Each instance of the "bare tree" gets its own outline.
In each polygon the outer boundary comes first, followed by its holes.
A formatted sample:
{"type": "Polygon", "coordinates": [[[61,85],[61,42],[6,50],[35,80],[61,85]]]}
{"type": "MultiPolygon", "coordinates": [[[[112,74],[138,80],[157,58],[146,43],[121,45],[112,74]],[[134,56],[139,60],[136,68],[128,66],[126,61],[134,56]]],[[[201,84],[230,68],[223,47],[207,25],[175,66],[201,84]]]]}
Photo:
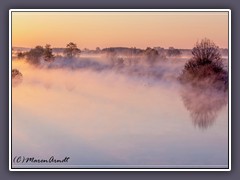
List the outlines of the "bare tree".
{"type": "Polygon", "coordinates": [[[197,42],[195,46],[192,50],[192,55],[193,55],[192,59],[198,61],[200,63],[209,63],[211,62],[216,63],[220,65],[222,61],[221,55],[219,47],[215,45],[215,43],[210,40],[206,38],[201,41],[202,42],[197,42]]]}
{"type": "Polygon", "coordinates": [[[186,63],[182,73],[179,78],[180,82],[187,83],[191,83],[192,85],[196,85],[200,87],[205,87],[209,86],[210,83],[212,87],[213,87],[217,89],[222,89],[226,90],[227,89],[228,81],[228,74],[226,70],[224,70],[222,62],[221,54],[218,46],[217,46],[210,40],[205,38],[201,42],[197,42],[195,46],[192,50],[192,53],[193,57],[186,63]]]}

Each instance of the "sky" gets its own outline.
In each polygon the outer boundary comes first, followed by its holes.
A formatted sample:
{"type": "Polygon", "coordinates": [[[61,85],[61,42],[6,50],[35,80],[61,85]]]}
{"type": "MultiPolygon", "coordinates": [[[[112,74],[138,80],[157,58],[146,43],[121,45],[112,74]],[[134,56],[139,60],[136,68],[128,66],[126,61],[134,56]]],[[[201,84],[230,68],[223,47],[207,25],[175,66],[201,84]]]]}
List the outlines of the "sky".
{"type": "Polygon", "coordinates": [[[177,48],[192,49],[196,42],[204,38],[210,38],[217,46],[224,48],[228,47],[228,12],[12,12],[12,45],[15,47],[34,47],[40,45],[50,44],[54,47],[66,47],[67,43],[72,42],[76,43],[80,49],[86,48],[93,49],[97,47],[103,48],[108,47],[135,47],[139,48],[154,47],[162,47],[167,48],[171,46],[177,48]]]}

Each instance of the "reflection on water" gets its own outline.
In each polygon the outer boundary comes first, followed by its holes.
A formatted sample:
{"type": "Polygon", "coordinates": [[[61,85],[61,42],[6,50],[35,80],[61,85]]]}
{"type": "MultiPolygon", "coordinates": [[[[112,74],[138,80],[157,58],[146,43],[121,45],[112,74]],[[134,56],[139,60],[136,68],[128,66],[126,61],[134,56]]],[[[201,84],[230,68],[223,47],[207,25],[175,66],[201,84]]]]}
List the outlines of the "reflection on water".
{"type": "Polygon", "coordinates": [[[197,88],[190,86],[192,87],[186,86],[188,87],[183,87],[181,90],[181,96],[184,104],[187,110],[189,111],[194,125],[202,129],[206,129],[211,126],[212,126],[217,117],[217,116],[219,112],[223,107],[223,106],[227,105],[227,97],[228,93],[226,92],[219,91],[210,89],[201,89],[197,88]]]}

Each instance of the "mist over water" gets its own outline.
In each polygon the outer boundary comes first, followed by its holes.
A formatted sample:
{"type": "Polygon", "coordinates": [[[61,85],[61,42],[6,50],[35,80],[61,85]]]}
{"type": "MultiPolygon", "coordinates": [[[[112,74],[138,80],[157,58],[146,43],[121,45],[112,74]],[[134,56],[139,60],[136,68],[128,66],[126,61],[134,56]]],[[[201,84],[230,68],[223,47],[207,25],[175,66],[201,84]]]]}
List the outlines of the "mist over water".
{"type": "Polygon", "coordinates": [[[96,56],[87,55],[74,59],[59,58],[51,63],[42,62],[39,66],[34,66],[28,63],[23,59],[12,60],[12,67],[17,69],[23,74],[22,83],[12,88],[12,108],[13,156],[18,155],[33,156],[41,158],[47,158],[53,155],[60,157],[70,156],[70,160],[67,166],[84,167],[116,165],[116,167],[127,166],[136,167],[140,165],[144,167],[154,166],[165,167],[203,167],[207,166],[216,167],[227,167],[228,161],[228,124],[227,93],[208,91],[185,87],[178,83],[177,78],[189,57],[187,56],[160,61],[152,67],[142,59],[133,66],[129,65],[130,57],[115,57],[114,61],[110,57],[102,55],[96,56]],[[120,58],[124,58],[122,64],[115,66],[110,63],[122,62],[120,58]]]}

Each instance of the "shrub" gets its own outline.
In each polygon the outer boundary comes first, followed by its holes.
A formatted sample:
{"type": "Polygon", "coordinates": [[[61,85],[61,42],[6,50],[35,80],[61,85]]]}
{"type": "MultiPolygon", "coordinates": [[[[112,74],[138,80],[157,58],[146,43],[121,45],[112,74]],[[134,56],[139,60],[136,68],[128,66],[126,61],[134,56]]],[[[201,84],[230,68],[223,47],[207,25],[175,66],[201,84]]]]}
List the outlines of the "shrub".
{"type": "Polygon", "coordinates": [[[12,69],[12,85],[14,86],[18,85],[22,82],[23,78],[23,76],[21,72],[17,69],[12,69]]]}
{"type": "Polygon", "coordinates": [[[195,47],[192,49],[192,53],[193,57],[186,63],[181,75],[179,77],[180,82],[185,83],[190,83],[195,86],[204,87],[210,86],[215,88],[216,89],[221,89],[226,90],[228,85],[228,75],[227,71],[223,69],[221,54],[218,47],[213,42],[208,39],[204,39],[200,42],[201,43],[197,42],[195,47]]]}

